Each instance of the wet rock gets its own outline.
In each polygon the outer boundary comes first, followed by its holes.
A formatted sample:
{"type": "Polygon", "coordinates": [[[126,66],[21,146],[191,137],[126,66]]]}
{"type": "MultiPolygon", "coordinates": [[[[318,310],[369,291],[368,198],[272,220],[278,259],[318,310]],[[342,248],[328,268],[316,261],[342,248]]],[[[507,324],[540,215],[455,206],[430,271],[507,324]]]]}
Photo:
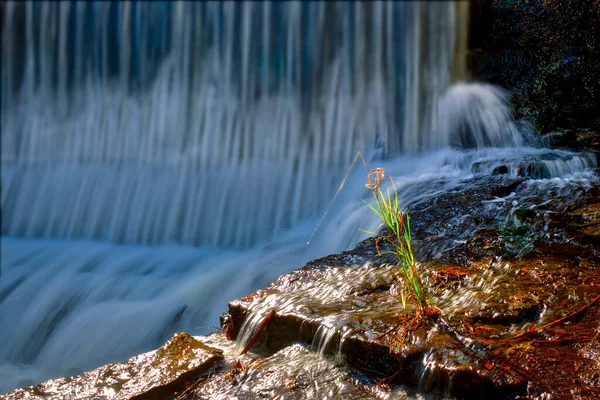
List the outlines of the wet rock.
{"type": "Polygon", "coordinates": [[[571,134],[570,136],[566,131],[557,131],[548,133],[544,137],[544,141],[546,146],[553,148],[575,148],[576,142],[571,134]]]}
{"type": "Polygon", "coordinates": [[[307,346],[298,343],[284,348],[267,357],[258,357],[254,355],[238,356],[229,345],[220,338],[218,333],[209,337],[224,348],[228,367],[201,380],[185,400],[210,399],[280,399],[293,400],[316,399],[359,399],[368,400],[406,398],[413,399],[418,397],[416,389],[381,382],[377,379],[367,377],[348,367],[340,364],[331,358],[322,357],[307,346]]]}
{"type": "Polygon", "coordinates": [[[199,376],[205,374],[222,359],[221,350],[209,347],[185,333],[178,333],[163,346],[156,350],[136,356],[123,363],[109,364],[77,376],[52,380],[24,389],[19,389],[2,396],[6,400],[27,399],[123,399],[162,399],[169,398],[199,376]]]}
{"type": "Polygon", "coordinates": [[[509,167],[505,165],[495,167],[492,171],[492,175],[500,175],[507,174],[509,171],[509,167]]]}
{"type": "Polygon", "coordinates": [[[600,202],[596,202],[572,211],[567,215],[573,219],[577,218],[580,222],[579,229],[575,234],[580,240],[591,243],[600,243],[600,202]]]}
{"type": "Polygon", "coordinates": [[[579,385],[577,393],[589,395],[590,391],[580,384],[580,378],[596,384],[600,369],[594,356],[600,351],[595,343],[584,348],[587,360],[580,354],[577,340],[597,335],[600,328],[597,307],[582,320],[575,319],[542,332],[532,334],[524,340],[506,341],[533,324],[540,326],[580,307],[599,292],[595,285],[600,279],[600,257],[585,253],[574,259],[569,255],[547,253],[543,256],[534,255],[510,261],[490,260],[461,267],[428,262],[421,266],[431,276],[447,278],[445,288],[432,281],[438,289],[433,300],[458,335],[430,321],[403,333],[403,324],[410,319],[412,308],[403,309],[395,291],[395,267],[388,265],[379,265],[373,257],[369,265],[354,265],[347,256],[324,259],[324,264],[309,266],[281,277],[278,281],[248,297],[229,303],[230,333],[235,337],[252,331],[249,320],[261,321],[265,310],[275,310],[275,314],[253,349],[256,354],[266,357],[296,343],[305,343],[315,351],[342,357],[347,364],[370,376],[413,386],[423,391],[449,392],[461,398],[505,397],[528,393],[560,393],[565,387],[579,385]],[[545,375],[545,368],[550,368],[560,375],[551,379],[545,375]],[[561,339],[575,339],[575,343],[562,343],[561,339]]]}
{"type": "Polygon", "coordinates": [[[379,290],[385,286],[376,282],[393,282],[397,271],[394,266],[376,264],[361,266],[348,262],[349,258],[336,258],[341,261],[336,266],[312,265],[283,276],[275,283],[247,298],[230,302],[229,313],[233,325],[227,331],[237,338],[245,322],[255,318],[257,322],[261,320],[261,310],[274,309],[275,314],[253,350],[266,356],[298,342],[312,343],[315,351],[333,355],[338,354],[350,365],[369,375],[387,379],[391,382],[413,385],[427,391],[449,391],[463,398],[477,398],[484,393],[493,393],[492,397],[502,398],[525,389],[525,381],[517,375],[500,371],[490,372],[483,365],[482,356],[461,343],[456,337],[425,321],[398,341],[403,321],[409,321],[412,310],[403,310],[392,284],[388,283],[390,290],[379,290]],[[357,307],[357,299],[362,301],[357,307]]]}
{"type": "Polygon", "coordinates": [[[524,183],[524,179],[501,175],[474,179],[458,190],[420,204],[413,204],[409,210],[423,278],[447,325],[430,320],[409,328],[415,311],[410,302],[403,309],[398,292],[404,284],[391,256],[378,256],[373,237],[365,240],[352,250],[312,261],[303,268],[282,276],[273,284],[229,305],[229,312],[223,319],[229,336],[245,343],[268,312],[274,311],[274,315],[251,349],[259,357],[268,357],[300,342],[316,352],[342,358],[349,365],[367,376],[416,387],[419,391],[448,392],[460,398],[543,396],[550,398],[557,393],[570,393],[585,399],[594,399],[600,366],[592,361],[598,346],[590,344],[582,350],[583,343],[600,329],[599,304],[581,319],[573,319],[540,331],[532,330],[576,310],[599,293],[600,255],[595,249],[600,187],[597,182],[587,186],[548,190],[543,181],[524,183]],[[531,239],[532,249],[518,256],[510,254],[509,241],[520,237],[531,239]],[[506,222],[518,221],[512,231],[506,222]],[[511,338],[529,330],[520,340],[511,338]],[[555,371],[551,378],[544,371],[555,371]],[[441,258],[436,252],[444,248],[441,258]]]}
{"type": "Polygon", "coordinates": [[[557,148],[574,149],[580,151],[585,151],[593,153],[596,159],[596,165],[600,165],[600,131],[587,129],[564,129],[566,130],[555,132],[551,132],[544,137],[547,146],[557,148]]]}
{"type": "Polygon", "coordinates": [[[596,157],[596,165],[600,166],[600,130],[585,130],[579,131],[576,135],[576,146],[573,147],[593,152],[596,157]]]}
{"type": "Polygon", "coordinates": [[[542,162],[532,162],[525,165],[519,169],[519,176],[535,179],[547,179],[551,177],[550,171],[549,171],[547,166],[542,162]]]}

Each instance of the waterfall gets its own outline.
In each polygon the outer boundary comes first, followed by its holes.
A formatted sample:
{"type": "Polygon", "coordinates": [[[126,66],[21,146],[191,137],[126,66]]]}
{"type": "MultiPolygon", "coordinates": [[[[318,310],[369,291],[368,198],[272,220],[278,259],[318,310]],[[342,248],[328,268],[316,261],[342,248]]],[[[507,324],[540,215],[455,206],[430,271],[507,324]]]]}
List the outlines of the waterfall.
{"type": "Polygon", "coordinates": [[[455,4],[451,2],[288,3],[256,2],[235,3],[199,2],[147,3],[13,2],[3,3],[2,70],[2,231],[4,235],[106,240],[119,243],[208,245],[247,247],[322,211],[356,153],[379,145],[385,154],[416,151],[426,146],[431,111],[436,98],[449,84],[453,62],[455,4]]]}
{"type": "Polygon", "coordinates": [[[312,259],[351,248],[366,235],[358,229],[376,229],[378,223],[359,200],[370,195],[364,185],[364,170],[355,167],[309,247],[305,245],[358,151],[365,153],[371,166],[385,166],[402,190],[402,205],[452,190],[476,169],[487,173],[501,166],[513,175],[521,169],[505,167],[516,157],[526,161],[543,154],[544,170],[550,178],[588,169],[596,162],[567,152],[548,154],[548,150],[522,147],[533,144],[514,121],[504,93],[484,84],[460,84],[448,90],[452,78],[464,73],[452,55],[464,47],[465,36],[456,24],[466,20],[461,2],[49,2],[6,1],[0,5],[1,77],[1,183],[2,233],[0,267],[0,392],[75,373],[158,347],[176,331],[186,330],[193,334],[212,332],[228,301],[248,294],[312,259]],[[444,175],[443,188],[429,183],[444,175]]]}

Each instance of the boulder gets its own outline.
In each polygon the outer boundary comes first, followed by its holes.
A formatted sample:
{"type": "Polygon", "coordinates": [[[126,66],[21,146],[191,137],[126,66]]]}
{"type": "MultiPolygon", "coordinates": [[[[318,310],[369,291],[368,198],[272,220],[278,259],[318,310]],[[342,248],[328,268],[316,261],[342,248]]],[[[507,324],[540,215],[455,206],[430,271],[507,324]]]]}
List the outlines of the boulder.
{"type": "Polygon", "coordinates": [[[214,367],[222,358],[221,350],[209,347],[186,333],[178,333],[159,349],[138,355],[122,363],[109,364],[77,376],[51,380],[28,388],[15,390],[4,395],[5,400],[38,399],[50,399],[63,400],[67,399],[88,400],[164,399],[184,389],[188,384],[214,367]]]}

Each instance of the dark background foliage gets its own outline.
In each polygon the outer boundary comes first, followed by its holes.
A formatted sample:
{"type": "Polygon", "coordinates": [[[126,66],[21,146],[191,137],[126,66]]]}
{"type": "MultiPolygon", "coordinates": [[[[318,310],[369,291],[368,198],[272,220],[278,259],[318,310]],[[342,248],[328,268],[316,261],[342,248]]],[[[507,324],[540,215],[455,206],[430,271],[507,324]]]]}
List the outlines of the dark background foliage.
{"type": "Polygon", "coordinates": [[[600,129],[600,0],[473,0],[471,4],[471,31],[469,45],[470,51],[469,64],[474,76],[497,84],[511,91],[512,99],[519,117],[527,119],[543,133],[561,130],[596,131],[600,129]]]}

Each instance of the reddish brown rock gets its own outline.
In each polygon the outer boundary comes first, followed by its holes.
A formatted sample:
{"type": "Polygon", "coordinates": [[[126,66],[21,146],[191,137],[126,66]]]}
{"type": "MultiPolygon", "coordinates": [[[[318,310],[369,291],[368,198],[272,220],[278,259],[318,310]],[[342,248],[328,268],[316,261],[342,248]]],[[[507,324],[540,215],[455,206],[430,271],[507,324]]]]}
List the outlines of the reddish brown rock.
{"type": "Polygon", "coordinates": [[[444,323],[428,320],[407,330],[414,310],[410,304],[403,310],[398,293],[402,283],[391,257],[377,255],[373,238],[362,242],[353,250],[312,261],[303,268],[282,276],[270,286],[244,298],[230,303],[229,314],[224,320],[229,337],[249,336],[267,313],[274,309],[274,314],[252,349],[255,353],[267,356],[295,343],[306,343],[318,352],[343,356],[347,364],[367,375],[390,382],[409,385],[421,391],[448,392],[460,398],[503,398],[519,396],[557,398],[566,393],[572,398],[597,399],[600,388],[600,365],[597,360],[600,323],[600,301],[565,321],[536,330],[579,309],[600,294],[600,255],[596,246],[594,225],[597,219],[598,187],[561,204],[559,208],[549,203],[547,210],[537,206],[538,212],[519,215],[531,230],[538,226],[548,226],[532,242],[532,250],[520,258],[507,250],[507,233],[488,219],[477,205],[496,194],[499,186],[490,186],[489,193],[480,190],[477,195],[467,196],[462,192],[437,199],[435,206],[419,207],[412,212],[417,243],[423,244],[421,270],[433,294],[434,304],[441,309],[444,323]],[[470,226],[476,234],[437,257],[424,240],[436,227],[423,222],[429,217],[434,224],[448,226],[448,219],[455,215],[483,216],[470,226]],[[244,322],[254,319],[254,328],[244,327],[244,322]],[[457,196],[468,197],[465,205],[457,196]],[[425,210],[436,210],[431,214],[425,214],[425,210]]]}
{"type": "Polygon", "coordinates": [[[185,333],[178,333],[159,349],[138,355],[122,363],[109,364],[74,377],[54,379],[25,389],[18,389],[3,396],[5,400],[38,399],[54,399],[58,400],[73,399],[81,400],[86,399],[112,399],[116,400],[133,399],[165,399],[183,389],[188,384],[198,377],[208,372],[222,357],[221,351],[207,346],[185,333]]]}

